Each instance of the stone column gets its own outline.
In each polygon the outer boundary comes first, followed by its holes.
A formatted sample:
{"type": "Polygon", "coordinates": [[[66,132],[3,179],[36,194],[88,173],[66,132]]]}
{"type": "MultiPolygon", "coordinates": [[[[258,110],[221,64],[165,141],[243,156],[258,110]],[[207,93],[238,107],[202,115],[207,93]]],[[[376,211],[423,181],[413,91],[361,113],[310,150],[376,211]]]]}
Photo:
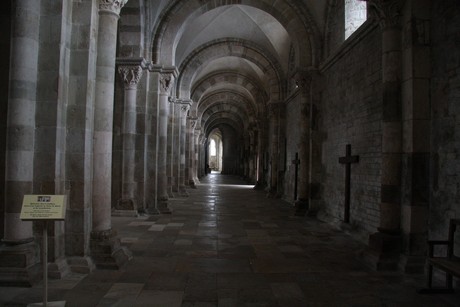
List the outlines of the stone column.
{"type": "Polygon", "coordinates": [[[169,71],[163,70],[160,79],[160,91],[158,105],[159,109],[158,124],[158,162],[157,167],[158,189],[157,198],[160,212],[165,213],[170,213],[167,203],[169,197],[168,194],[168,184],[167,161],[168,132],[169,112],[170,107],[169,102],[169,96],[173,86],[175,76],[175,71],[173,70],[169,71]]]}
{"type": "Polygon", "coordinates": [[[256,133],[253,129],[250,134],[250,140],[249,159],[249,183],[251,184],[255,184],[256,182],[255,177],[256,179],[256,172],[255,174],[256,168],[255,163],[257,154],[255,151],[255,137],[256,133]]]}
{"type": "Polygon", "coordinates": [[[128,251],[120,246],[119,240],[115,239],[115,234],[111,227],[111,192],[113,115],[115,67],[115,58],[117,34],[117,26],[120,10],[128,0],[99,0],[99,23],[97,49],[96,78],[93,143],[93,179],[92,210],[91,255],[97,267],[106,268],[118,268],[132,257],[128,251]]]}
{"type": "Polygon", "coordinates": [[[431,144],[428,136],[431,126],[431,95],[430,91],[431,79],[431,57],[430,53],[431,47],[430,35],[431,27],[431,0],[407,0],[404,10],[403,26],[405,30],[403,34],[402,97],[403,114],[402,118],[403,134],[402,178],[401,223],[403,247],[400,267],[406,272],[423,273],[426,256],[429,208],[430,198],[430,160],[431,144]]]}
{"type": "Polygon", "coordinates": [[[300,91],[300,123],[299,121],[300,136],[297,145],[300,163],[298,170],[298,182],[297,199],[293,201],[296,208],[296,215],[304,215],[309,208],[310,190],[310,113],[312,74],[307,71],[298,71],[293,75],[296,85],[296,89],[300,91]]]}
{"type": "Polygon", "coordinates": [[[180,165],[180,136],[181,120],[180,116],[181,112],[180,110],[181,108],[180,104],[175,100],[173,104],[174,112],[174,126],[172,130],[173,134],[172,133],[173,140],[172,163],[172,173],[173,171],[172,180],[172,193],[179,193],[179,187],[180,165]]]}
{"type": "Polygon", "coordinates": [[[205,163],[205,152],[206,150],[204,146],[205,146],[206,139],[202,132],[200,130],[199,133],[198,143],[199,163],[199,173],[198,171],[199,178],[206,176],[205,163]]]}
{"type": "Polygon", "coordinates": [[[159,110],[158,123],[158,165],[157,169],[158,183],[158,193],[157,200],[160,202],[167,202],[169,197],[168,192],[167,170],[168,126],[170,118],[170,108],[169,97],[174,81],[174,75],[170,73],[162,73],[160,77],[160,91],[158,105],[159,110]]]}
{"type": "Polygon", "coordinates": [[[280,115],[281,103],[277,102],[268,103],[269,122],[270,136],[271,143],[270,146],[270,172],[269,176],[270,180],[268,189],[269,188],[267,196],[273,198],[277,197],[278,195],[277,187],[278,183],[278,168],[279,146],[279,119],[280,115]]]}
{"type": "Polygon", "coordinates": [[[188,171],[189,176],[188,180],[189,182],[189,186],[192,188],[196,188],[195,183],[196,172],[195,155],[196,148],[195,147],[196,138],[195,135],[195,128],[197,120],[197,118],[195,117],[188,117],[188,122],[189,122],[188,126],[189,152],[189,161],[188,165],[189,173],[188,171]]]}
{"type": "Polygon", "coordinates": [[[38,271],[39,265],[38,247],[34,241],[32,226],[32,222],[21,221],[19,218],[24,194],[33,194],[33,166],[34,156],[36,92],[37,80],[40,15],[40,1],[12,1],[12,10],[11,53],[8,98],[6,161],[5,185],[5,213],[3,245],[0,249],[0,283],[14,282],[24,286],[29,286],[41,276],[38,271]]]}
{"type": "Polygon", "coordinates": [[[195,125],[195,128],[193,129],[194,147],[193,157],[194,161],[193,179],[195,184],[195,186],[200,183],[199,178],[197,178],[201,175],[199,173],[200,165],[200,141],[199,143],[200,137],[200,128],[195,125]]]}
{"type": "Polygon", "coordinates": [[[401,40],[400,11],[404,0],[369,0],[370,13],[379,21],[382,32],[382,104],[383,108],[382,121],[382,164],[381,187],[380,218],[380,225],[377,233],[371,235],[369,239],[370,248],[375,252],[372,263],[376,269],[387,269],[392,270],[397,268],[401,242],[400,232],[401,200],[401,154],[402,150],[401,93],[401,40]]]}
{"type": "Polygon", "coordinates": [[[170,199],[174,197],[173,191],[174,179],[174,157],[175,145],[174,141],[175,121],[176,120],[175,115],[175,105],[174,101],[171,97],[169,100],[169,109],[168,132],[168,136],[167,143],[168,141],[167,152],[167,177],[168,175],[167,182],[167,192],[170,199]]]}
{"type": "Polygon", "coordinates": [[[180,143],[180,161],[179,184],[179,192],[181,196],[188,196],[188,193],[186,191],[186,174],[185,170],[186,164],[186,138],[187,130],[186,126],[187,120],[187,115],[190,108],[190,102],[181,101],[180,124],[180,137],[179,135],[180,143]]]}
{"type": "Polygon", "coordinates": [[[146,74],[148,93],[147,91],[145,117],[145,134],[144,141],[145,145],[144,156],[145,161],[144,178],[144,198],[147,214],[158,214],[157,193],[157,170],[158,148],[157,132],[158,104],[160,77],[159,70],[162,68],[150,63],[146,74]]]}
{"type": "Polygon", "coordinates": [[[141,60],[123,60],[119,61],[118,71],[124,84],[124,103],[122,123],[122,187],[121,196],[116,205],[116,209],[113,215],[130,216],[137,216],[138,202],[136,181],[135,180],[136,153],[137,117],[137,85],[142,75],[143,68],[145,68],[145,62],[142,58],[141,60]]]}
{"type": "Polygon", "coordinates": [[[254,189],[260,190],[265,188],[266,183],[265,178],[265,144],[266,144],[265,140],[266,126],[264,121],[258,120],[257,123],[256,135],[257,143],[257,181],[254,189]]]}

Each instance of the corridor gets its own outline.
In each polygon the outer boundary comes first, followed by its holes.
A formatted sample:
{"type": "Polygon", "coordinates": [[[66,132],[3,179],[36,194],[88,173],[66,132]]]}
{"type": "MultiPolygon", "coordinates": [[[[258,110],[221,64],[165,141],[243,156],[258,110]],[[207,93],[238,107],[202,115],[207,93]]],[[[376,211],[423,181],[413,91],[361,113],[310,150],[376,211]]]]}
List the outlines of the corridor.
{"type": "MultiPolygon", "coordinates": [[[[186,306],[410,306],[458,306],[459,295],[418,295],[415,288],[423,286],[423,279],[416,279],[396,273],[380,273],[367,270],[357,259],[356,253],[364,247],[346,235],[314,219],[294,216],[292,206],[278,199],[268,199],[263,191],[256,191],[236,177],[222,175],[213,173],[204,178],[197,189],[189,190],[189,197],[172,199],[169,203],[173,214],[133,218],[113,217],[113,227],[117,230],[122,242],[133,253],[133,259],[120,271],[97,270],[88,275],[71,274],[63,280],[50,280],[49,301],[66,301],[66,306],[159,306],[163,307],[186,306]]],[[[42,284],[31,288],[0,287],[0,305],[11,306],[24,306],[29,303],[40,302],[42,298],[42,284]]]]}

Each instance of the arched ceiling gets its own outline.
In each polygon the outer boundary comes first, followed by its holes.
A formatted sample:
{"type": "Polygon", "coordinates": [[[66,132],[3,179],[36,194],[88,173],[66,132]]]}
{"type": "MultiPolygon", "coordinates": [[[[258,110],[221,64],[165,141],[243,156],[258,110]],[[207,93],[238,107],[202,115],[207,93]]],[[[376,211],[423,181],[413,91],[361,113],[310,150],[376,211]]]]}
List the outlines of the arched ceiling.
{"type": "MultiPolygon", "coordinates": [[[[176,62],[180,65],[187,55],[200,46],[210,41],[219,39],[223,37],[228,37],[237,38],[250,41],[260,46],[276,57],[286,72],[287,68],[289,52],[291,41],[287,32],[284,28],[274,17],[259,9],[248,6],[240,5],[227,5],[211,10],[196,18],[183,31],[176,48],[176,62]]],[[[228,62],[227,67],[234,63],[228,62]]],[[[221,65],[227,61],[221,61],[221,65]]]]}
{"type": "Polygon", "coordinates": [[[286,96],[286,85],[293,67],[315,66],[316,58],[321,53],[319,39],[323,30],[325,13],[329,0],[257,0],[239,0],[235,1],[217,0],[131,0],[139,4],[139,8],[145,7],[145,14],[146,42],[152,47],[146,52],[153,64],[168,67],[175,66],[178,70],[179,74],[171,95],[181,99],[193,99],[191,114],[203,120],[197,127],[205,129],[204,133],[208,133],[219,123],[225,122],[235,128],[242,135],[248,134],[247,127],[255,127],[267,117],[267,103],[283,101],[286,96]],[[208,103],[220,95],[217,107],[215,103],[208,103]]]}

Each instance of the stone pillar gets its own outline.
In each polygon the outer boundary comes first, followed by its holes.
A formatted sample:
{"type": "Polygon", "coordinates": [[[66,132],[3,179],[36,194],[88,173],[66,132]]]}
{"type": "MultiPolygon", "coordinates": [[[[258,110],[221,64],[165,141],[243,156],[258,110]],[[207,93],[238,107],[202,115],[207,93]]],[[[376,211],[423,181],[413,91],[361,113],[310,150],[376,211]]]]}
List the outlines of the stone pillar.
{"type": "Polygon", "coordinates": [[[158,104],[160,77],[159,68],[152,64],[149,64],[148,71],[147,70],[146,75],[148,86],[148,91],[146,99],[145,136],[144,140],[145,144],[144,159],[145,159],[144,182],[144,198],[147,214],[159,214],[157,200],[157,169],[158,149],[157,132],[158,104]]]}
{"type": "Polygon", "coordinates": [[[34,240],[32,222],[24,222],[19,219],[24,194],[33,194],[33,162],[35,143],[35,118],[39,36],[40,18],[40,1],[12,1],[12,24],[10,72],[8,98],[6,159],[5,182],[5,213],[3,245],[0,249],[0,284],[9,284],[13,282],[17,285],[29,286],[40,278],[38,247],[34,240]]]}
{"type": "Polygon", "coordinates": [[[197,118],[195,117],[188,117],[188,132],[189,138],[188,136],[189,142],[189,161],[188,165],[189,173],[188,171],[189,177],[188,176],[189,186],[192,188],[196,188],[195,183],[196,171],[195,154],[196,150],[195,145],[196,141],[195,132],[195,127],[197,122],[197,118]]]}
{"type": "Polygon", "coordinates": [[[199,169],[198,174],[199,178],[206,176],[205,163],[205,147],[206,139],[202,132],[200,131],[199,130],[198,144],[199,164],[199,169]]]}
{"type": "Polygon", "coordinates": [[[278,186],[278,169],[279,147],[279,121],[280,115],[281,103],[277,102],[268,103],[269,122],[270,136],[269,140],[271,141],[270,148],[270,161],[269,188],[268,192],[267,197],[274,198],[278,197],[277,184],[278,186]]]}
{"type": "Polygon", "coordinates": [[[120,246],[119,239],[115,238],[115,233],[111,227],[111,213],[112,205],[111,201],[112,145],[115,66],[115,58],[117,34],[117,26],[120,10],[128,0],[99,0],[99,21],[96,69],[96,78],[93,143],[93,177],[91,255],[97,267],[106,268],[118,268],[132,257],[128,251],[120,246]]]}
{"type": "Polygon", "coordinates": [[[173,191],[174,179],[174,153],[175,149],[174,136],[175,127],[174,129],[176,119],[175,116],[175,105],[174,101],[171,97],[169,100],[169,111],[168,130],[168,134],[167,143],[168,141],[167,150],[167,191],[169,199],[174,197],[173,191]]]}
{"type": "Polygon", "coordinates": [[[307,71],[297,71],[293,76],[295,81],[296,87],[300,92],[300,120],[299,124],[300,134],[300,138],[297,144],[300,162],[298,172],[298,182],[297,199],[293,201],[296,208],[296,215],[304,215],[309,208],[310,190],[310,180],[309,182],[310,174],[310,113],[312,74],[307,71]]]}
{"type": "Polygon", "coordinates": [[[255,163],[257,154],[255,150],[255,137],[256,133],[253,129],[250,134],[250,140],[249,159],[249,183],[251,184],[255,184],[256,182],[255,177],[256,179],[256,167],[255,163]]]}
{"type": "Polygon", "coordinates": [[[259,120],[257,123],[256,135],[257,143],[257,181],[254,189],[260,190],[265,188],[266,183],[265,178],[265,152],[266,152],[265,148],[266,144],[265,140],[266,126],[264,121],[259,120]]]}
{"type": "Polygon", "coordinates": [[[370,11],[379,22],[382,30],[382,103],[383,107],[382,124],[382,164],[381,187],[380,218],[380,225],[377,233],[371,235],[369,239],[369,246],[374,252],[372,263],[375,269],[390,270],[397,269],[401,247],[400,225],[401,207],[401,154],[402,150],[401,93],[401,37],[400,14],[403,0],[369,0],[370,11]]]}
{"type": "Polygon", "coordinates": [[[194,164],[193,169],[194,167],[193,174],[193,178],[195,186],[200,183],[198,176],[199,177],[200,176],[199,172],[200,166],[200,141],[199,143],[200,137],[200,128],[195,125],[195,127],[193,130],[194,146],[194,150],[193,154],[194,164]]]}
{"type": "Polygon", "coordinates": [[[124,84],[124,103],[122,123],[122,187],[121,196],[116,205],[116,209],[112,214],[120,216],[137,216],[138,203],[137,190],[137,184],[135,178],[136,155],[137,115],[137,85],[142,75],[142,71],[145,66],[145,61],[143,60],[123,60],[119,61],[118,71],[124,84]]]}
{"type": "Polygon", "coordinates": [[[430,160],[431,144],[428,136],[431,126],[430,100],[431,68],[431,59],[430,55],[431,45],[430,39],[431,23],[431,0],[407,0],[404,8],[403,29],[403,66],[402,76],[403,136],[401,220],[402,239],[403,247],[400,265],[403,271],[410,273],[423,273],[426,255],[428,226],[430,178],[430,160]]]}
{"type": "Polygon", "coordinates": [[[180,161],[179,184],[179,192],[181,196],[188,196],[186,189],[186,174],[185,170],[186,164],[186,139],[187,129],[186,125],[187,121],[187,115],[190,108],[190,102],[181,101],[180,118],[180,133],[179,137],[180,149],[180,161]]]}
{"type": "Polygon", "coordinates": [[[169,71],[163,69],[160,78],[160,91],[158,103],[159,112],[158,121],[158,153],[157,176],[158,183],[157,198],[160,212],[165,213],[170,213],[167,202],[169,197],[168,194],[168,184],[167,161],[168,132],[169,112],[170,108],[169,101],[169,96],[171,92],[176,74],[174,69],[169,71]]]}
{"type": "Polygon", "coordinates": [[[180,116],[181,112],[181,108],[180,104],[175,101],[173,104],[174,112],[174,126],[172,130],[173,134],[172,133],[173,140],[172,163],[172,173],[173,171],[172,180],[172,192],[178,194],[179,192],[179,187],[180,165],[180,136],[181,120],[180,116]]]}

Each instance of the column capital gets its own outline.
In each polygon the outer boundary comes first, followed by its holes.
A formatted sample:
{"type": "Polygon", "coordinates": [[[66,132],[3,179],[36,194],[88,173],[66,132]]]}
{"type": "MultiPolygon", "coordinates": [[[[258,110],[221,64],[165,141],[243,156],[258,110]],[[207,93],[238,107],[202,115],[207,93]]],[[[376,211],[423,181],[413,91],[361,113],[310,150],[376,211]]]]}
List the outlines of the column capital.
{"type": "Polygon", "coordinates": [[[142,76],[143,71],[141,66],[139,65],[121,65],[119,66],[118,67],[118,71],[122,79],[125,86],[125,89],[136,89],[137,85],[140,80],[142,76]]]}
{"type": "Polygon", "coordinates": [[[119,16],[121,9],[127,2],[129,0],[99,0],[99,10],[105,12],[113,13],[119,16]]]}
{"type": "Polygon", "coordinates": [[[197,122],[197,117],[192,117],[188,116],[187,119],[189,121],[191,129],[195,129],[197,122]]]}
{"type": "Polygon", "coordinates": [[[304,90],[308,90],[311,88],[311,84],[319,77],[319,73],[318,69],[311,67],[307,67],[309,68],[299,68],[297,69],[291,74],[291,78],[294,82],[295,88],[295,90],[303,89],[304,90]]]}
{"type": "Polygon", "coordinates": [[[370,9],[369,12],[372,17],[379,23],[381,29],[384,30],[390,28],[397,28],[401,27],[401,10],[404,4],[404,0],[367,0],[370,9]]]}
{"type": "Polygon", "coordinates": [[[189,111],[191,105],[189,103],[185,102],[185,103],[183,102],[179,104],[181,104],[181,112],[186,113],[189,111]]]}
{"type": "Polygon", "coordinates": [[[160,73],[160,79],[159,77],[160,87],[160,94],[167,95],[169,95],[174,83],[174,75],[171,73],[160,73]]]}

